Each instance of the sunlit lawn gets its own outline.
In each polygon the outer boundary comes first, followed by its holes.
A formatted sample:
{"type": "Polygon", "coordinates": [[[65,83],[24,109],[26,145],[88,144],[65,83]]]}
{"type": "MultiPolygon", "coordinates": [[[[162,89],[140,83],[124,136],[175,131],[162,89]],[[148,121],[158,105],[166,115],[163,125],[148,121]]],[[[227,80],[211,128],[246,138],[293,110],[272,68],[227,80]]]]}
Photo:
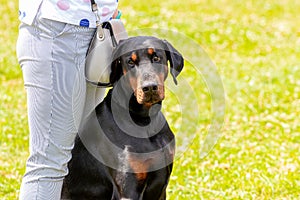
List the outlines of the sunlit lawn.
{"type": "MultiPolygon", "coordinates": [[[[182,144],[185,138],[189,138],[189,145],[176,160],[168,191],[168,199],[300,199],[300,25],[300,1],[238,1],[234,0],[210,1],[156,1],[119,1],[128,33],[144,28],[167,29],[175,31],[194,41],[203,48],[214,63],[223,82],[226,100],[226,111],[220,139],[211,153],[201,160],[199,156],[201,144],[211,124],[211,97],[204,78],[194,73],[192,64],[187,62],[182,76],[193,86],[186,91],[195,93],[197,104],[185,107],[192,110],[193,106],[199,107],[199,119],[190,120],[186,123],[180,123],[180,107],[176,107],[177,98],[183,94],[169,94],[169,98],[164,105],[164,111],[178,138],[178,144],[182,144]]],[[[0,126],[1,130],[0,141],[0,199],[17,199],[20,183],[28,154],[28,133],[25,90],[22,84],[22,75],[15,56],[15,44],[17,36],[18,12],[16,1],[1,1],[0,12],[2,13],[0,39],[0,126]]],[[[187,98],[180,104],[189,105],[192,99],[187,98]]],[[[183,44],[177,48],[190,51],[194,49],[184,49],[183,44]]],[[[170,38],[166,34],[164,38],[170,38]]]]}

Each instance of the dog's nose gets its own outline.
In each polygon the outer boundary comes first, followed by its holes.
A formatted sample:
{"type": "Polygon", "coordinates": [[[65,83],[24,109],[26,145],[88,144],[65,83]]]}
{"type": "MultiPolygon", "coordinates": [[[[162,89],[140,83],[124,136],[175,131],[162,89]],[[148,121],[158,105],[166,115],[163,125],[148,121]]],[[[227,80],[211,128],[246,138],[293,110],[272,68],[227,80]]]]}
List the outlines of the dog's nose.
{"type": "Polygon", "coordinates": [[[157,92],[158,88],[158,86],[156,85],[151,85],[143,87],[142,88],[142,89],[144,93],[157,92]]]}

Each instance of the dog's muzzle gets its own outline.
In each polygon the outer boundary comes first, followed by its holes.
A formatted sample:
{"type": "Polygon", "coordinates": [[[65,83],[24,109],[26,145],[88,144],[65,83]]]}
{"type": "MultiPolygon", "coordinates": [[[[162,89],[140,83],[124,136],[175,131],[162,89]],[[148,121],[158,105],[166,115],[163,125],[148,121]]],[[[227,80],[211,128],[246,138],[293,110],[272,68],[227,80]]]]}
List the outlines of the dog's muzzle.
{"type": "Polygon", "coordinates": [[[163,85],[156,83],[149,83],[145,84],[141,85],[143,86],[138,87],[135,93],[135,94],[137,101],[139,104],[152,105],[163,100],[164,98],[164,85],[163,85]]]}

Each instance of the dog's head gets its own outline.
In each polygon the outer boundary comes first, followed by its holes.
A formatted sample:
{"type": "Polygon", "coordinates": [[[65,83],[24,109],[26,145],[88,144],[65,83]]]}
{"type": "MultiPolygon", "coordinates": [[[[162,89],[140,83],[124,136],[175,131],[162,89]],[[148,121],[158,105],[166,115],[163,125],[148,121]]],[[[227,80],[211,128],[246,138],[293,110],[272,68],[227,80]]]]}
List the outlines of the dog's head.
{"type": "Polygon", "coordinates": [[[148,106],[148,107],[164,99],[164,82],[167,77],[169,69],[168,68],[168,60],[170,67],[170,72],[173,77],[175,84],[177,84],[176,78],[183,68],[184,62],[182,55],[168,42],[154,37],[144,36],[140,36],[134,37],[121,41],[113,53],[114,57],[113,62],[111,67],[112,71],[110,77],[110,82],[114,85],[121,77],[125,75],[132,90],[133,91],[138,103],[148,106]]]}

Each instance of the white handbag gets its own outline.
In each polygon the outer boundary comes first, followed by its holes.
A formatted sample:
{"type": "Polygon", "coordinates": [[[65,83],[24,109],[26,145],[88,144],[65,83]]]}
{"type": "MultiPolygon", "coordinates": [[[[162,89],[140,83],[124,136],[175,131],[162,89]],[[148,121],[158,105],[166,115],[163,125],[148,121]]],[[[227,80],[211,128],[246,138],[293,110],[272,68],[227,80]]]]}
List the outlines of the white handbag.
{"type": "Polygon", "coordinates": [[[123,23],[120,19],[113,19],[104,23],[100,24],[100,18],[98,14],[98,10],[97,5],[94,0],[91,0],[92,10],[96,14],[96,19],[97,29],[92,39],[89,47],[87,53],[85,65],[85,74],[87,82],[100,87],[107,87],[111,86],[110,82],[110,78],[112,58],[112,53],[115,47],[116,47],[120,40],[129,38],[128,36],[123,23]]]}

